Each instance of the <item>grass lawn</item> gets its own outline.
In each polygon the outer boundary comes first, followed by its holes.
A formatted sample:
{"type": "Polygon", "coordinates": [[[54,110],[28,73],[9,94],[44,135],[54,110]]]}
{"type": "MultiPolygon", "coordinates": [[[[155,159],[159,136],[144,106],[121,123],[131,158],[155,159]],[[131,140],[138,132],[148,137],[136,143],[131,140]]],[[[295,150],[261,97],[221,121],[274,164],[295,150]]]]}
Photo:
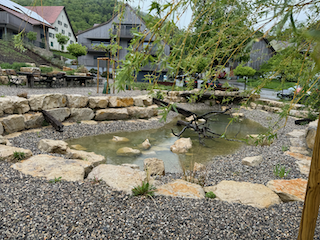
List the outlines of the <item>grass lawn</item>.
{"type": "Polygon", "coordinates": [[[73,59],[77,60],[77,58],[72,55],[68,53],[58,51],[54,50],[51,50],[54,54],[62,56],[69,59],[73,59]]]}
{"type": "MultiPolygon", "coordinates": [[[[283,83],[278,80],[272,80],[263,87],[269,89],[278,90],[287,89],[296,85],[296,83],[294,82],[287,82],[283,83]]],[[[262,80],[258,79],[248,79],[247,82],[247,86],[250,87],[255,87],[259,86],[262,82],[262,80]]],[[[245,80],[241,78],[241,79],[238,80],[238,82],[245,82],[245,80]]]]}

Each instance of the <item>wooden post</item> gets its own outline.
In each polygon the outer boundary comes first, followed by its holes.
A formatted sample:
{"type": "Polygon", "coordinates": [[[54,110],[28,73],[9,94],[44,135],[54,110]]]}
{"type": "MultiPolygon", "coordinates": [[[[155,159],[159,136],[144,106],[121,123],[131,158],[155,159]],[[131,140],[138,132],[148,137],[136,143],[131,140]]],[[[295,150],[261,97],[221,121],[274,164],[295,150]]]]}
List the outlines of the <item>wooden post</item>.
{"type": "Polygon", "coordinates": [[[99,93],[99,59],[97,59],[97,93],[99,93]]]}
{"type": "Polygon", "coordinates": [[[109,67],[110,63],[110,59],[108,57],[107,61],[108,65],[107,63],[107,85],[106,94],[108,94],[109,84],[109,69],[110,65],[109,67]]]}
{"type": "Polygon", "coordinates": [[[314,235],[319,208],[320,198],[320,115],[319,118],[315,141],[313,152],[308,180],[305,198],[300,225],[299,231],[298,240],[312,240],[314,235]]]}

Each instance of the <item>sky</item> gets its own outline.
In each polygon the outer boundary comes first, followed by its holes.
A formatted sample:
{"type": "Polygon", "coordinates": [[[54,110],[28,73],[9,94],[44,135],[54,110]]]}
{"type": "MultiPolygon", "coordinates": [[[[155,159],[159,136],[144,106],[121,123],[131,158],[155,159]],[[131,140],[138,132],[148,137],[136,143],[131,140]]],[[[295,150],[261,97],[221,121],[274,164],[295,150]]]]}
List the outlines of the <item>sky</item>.
{"type": "MultiPolygon", "coordinates": [[[[192,16],[192,11],[190,7],[189,7],[182,16],[181,16],[177,25],[180,29],[185,28],[187,28],[191,20],[192,16]]],[[[148,13],[152,0],[129,0],[129,4],[133,7],[137,7],[140,6],[141,10],[142,11],[148,13]]],[[[302,13],[300,14],[295,16],[295,18],[299,21],[306,21],[307,19],[306,14],[302,13]]],[[[263,23],[267,21],[267,18],[270,18],[273,15],[269,15],[266,19],[261,19],[258,24],[254,27],[256,29],[260,27],[263,23]]],[[[274,24],[274,22],[273,22],[266,24],[263,28],[264,32],[270,29],[274,24]]],[[[158,0],[158,2],[163,3],[161,4],[168,2],[163,0],[158,0]]]]}

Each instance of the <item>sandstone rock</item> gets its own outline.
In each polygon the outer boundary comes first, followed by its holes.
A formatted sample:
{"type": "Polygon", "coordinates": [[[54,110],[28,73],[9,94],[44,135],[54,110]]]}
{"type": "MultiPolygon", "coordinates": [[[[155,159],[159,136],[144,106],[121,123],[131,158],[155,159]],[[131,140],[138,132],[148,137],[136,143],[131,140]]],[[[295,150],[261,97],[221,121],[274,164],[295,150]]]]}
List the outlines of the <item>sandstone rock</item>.
{"type": "Polygon", "coordinates": [[[0,135],[0,144],[5,145],[7,144],[8,139],[0,135]]]}
{"type": "Polygon", "coordinates": [[[152,109],[153,111],[153,116],[158,116],[158,110],[159,112],[158,108],[159,109],[157,105],[152,105],[147,107],[148,109],[152,109]]]}
{"type": "Polygon", "coordinates": [[[8,76],[0,76],[0,84],[4,84],[5,85],[9,83],[9,81],[8,76]]]}
{"type": "Polygon", "coordinates": [[[129,139],[125,137],[113,136],[113,139],[110,141],[117,142],[129,142],[130,140],[129,139]]]}
{"type": "Polygon", "coordinates": [[[147,139],[142,143],[142,147],[147,150],[148,149],[152,146],[151,145],[149,141],[149,139],[147,139]]]}
{"type": "Polygon", "coordinates": [[[149,118],[153,116],[154,116],[154,109],[152,108],[144,107],[140,107],[132,106],[127,108],[129,116],[133,118],[149,118]]]}
{"type": "Polygon", "coordinates": [[[62,122],[67,118],[69,117],[71,112],[69,108],[54,108],[56,109],[51,109],[46,111],[59,121],[62,122]]]}
{"type": "Polygon", "coordinates": [[[24,173],[30,175],[34,177],[43,177],[49,180],[61,177],[63,180],[72,181],[83,181],[85,174],[85,172],[89,172],[91,168],[91,164],[88,162],[82,160],[66,159],[59,157],[42,154],[41,155],[37,155],[13,165],[11,167],[24,173]]]}
{"type": "Polygon", "coordinates": [[[309,153],[306,147],[295,147],[291,146],[290,149],[291,152],[298,153],[305,155],[308,155],[309,153]]]}
{"type": "Polygon", "coordinates": [[[20,70],[22,72],[35,73],[39,73],[40,75],[41,71],[40,68],[36,67],[21,67],[20,70]]]}
{"type": "Polygon", "coordinates": [[[88,97],[80,95],[66,95],[67,99],[67,106],[70,108],[82,108],[87,106],[88,102],[88,97]]]}
{"type": "Polygon", "coordinates": [[[182,180],[178,179],[180,180],[174,180],[176,181],[161,186],[156,189],[155,195],[161,195],[166,196],[177,197],[188,198],[201,199],[205,197],[205,195],[204,191],[201,186],[196,184],[192,183],[182,180]]]}
{"type": "Polygon", "coordinates": [[[135,164],[131,164],[125,163],[126,164],[121,164],[121,166],[127,167],[138,170],[141,168],[139,166],[135,164]]]}
{"type": "Polygon", "coordinates": [[[10,146],[5,146],[7,145],[0,144],[0,160],[3,159],[9,160],[10,161],[14,160],[14,152],[23,152],[25,155],[25,159],[30,157],[32,156],[32,152],[28,149],[19,148],[10,146]]]}
{"type": "Polygon", "coordinates": [[[300,160],[295,162],[297,163],[297,164],[301,173],[307,175],[308,177],[310,170],[311,161],[307,160],[300,160]]]}
{"type": "Polygon", "coordinates": [[[91,109],[95,109],[99,108],[100,109],[104,109],[108,107],[109,99],[109,97],[104,97],[106,96],[100,97],[102,96],[97,96],[95,97],[89,97],[89,106],[91,109]]]}
{"type": "Polygon", "coordinates": [[[281,199],[283,202],[296,201],[304,201],[307,185],[307,180],[301,179],[292,179],[290,180],[272,180],[267,183],[267,187],[268,187],[273,191],[278,194],[278,195],[281,199]]]}
{"type": "Polygon", "coordinates": [[[195,162],[194,165],[194,166],[193,170],[196,171],[205,171],[206,170],[206,166],[200,163],[195,162]]]}
{"type": "Polygon", "coordinates": [[[30,109],[29,104],[27,99],[25,98],[14,96],[8,96],[7,98],[11,101],[14,108],[13,112],[15,113],[22,114],[28,112],[30,109]]]}
{"type": "Polygon", "coordinates": [[[181,138],[176,141],[175,142],[170,148],[170,150],[174,153],[178,153],[178,154],[182,153],[186,153],[191,147],[192,149],[192,143],[190,138],[181,138]]]}
{"type": "Polygon", "coordinates": [[[257,105],[256,103],[252,102],[251,101],[250,106],[252,109],[256,109],[257,105]]]}
{"type": "Polygon", "coordinates": [[[144,95],[140,95],[142,96],[135,96],[133,97],[134,105],[135,106],[141,107],[146,106],[151,106],[152,104],[152,98],[150,96],[144,95]]]}
{"type": "Polygon", "coordinates": [[[244,117],[244,113],[232,113],[231,115],[232,117],[236,117],[243,118],[244,117]]]}
{"type": "Polygon", "coordinates": [[[1,116],[5,113],[9,114],[13,114],[14,110],[14,105],[12,101],[11,101],[9,97],[0,97],[0,116],[1,116]]]}
{"type": "Polygon", "coordinates": [[[42,139],[41,139],[38,143],[38,149],[42,151],[43,152],[54,153],[65,154],[67,153],[68,145],[67,143],[61,140],[42,139]]]}
{"type": "Polygon", "coordinates": [[[206,187],[205,190],[207,192],[211,191],[215,193],[215,194],[219,200],[226,201],[232,203],[240,203],[242,204],[260,208],[267,208],[275,204],[281,203],[281,201],[277,194],[275,194],[272,190],[265,186],[261,184],[256,184],[245,182],[226,181],[224,180],[218,184],[210,187],[206,187]]]}
{"type": "Polygon", "coordinates": [[[71,108],[71,113],[69,119],[73,121],[76,121],[89,120],[93,119],[95,115],[92,109],[88,108],[71,108]]]}
{"type": "Polygon", "coordinates": [[[300,153],[296,153],[288,151],[286,151],[285,154],[293,157],[298,160],[306,160],[311,161],[311,157],[307,156],[304,155],[300,153]]]}
{"type": "Polygon", "coordinates": [[[88,175],[88,179],[101,179],[105,181],[107,185],[113,188],[118,191],[123,191],[127,193],[127,194],[131,194],[133,188],[142,184],[142,181],[145,181],[146,177],[147,177],[145,172],[141,171],[125,166],[119,166],[107,164],[101,164],[93,169],[88,175]]]}
{"type": "Polygon", "coordinates": [[[128,147],[125,147],[118,149],[116,153],[119,156],[136,156],[141,154],[140,150],[136,149],[133,149],[128,147]]]}
{"type": "Polygon", "coordinates": [[[300,147],[307,148],[306,140],[303,138],[290,138],[290,140],[291,146],[296,147],[300,147]]]}
{"type": "Polygon", "coordinates": [[[0,134],[1,136],[4,132],[4,129],[2,124],[0,120],[0,134]]]}
{"type": "Polygon", "coordinates": [[[316,133],[318,124],[318,120],[314,121],[310,123],[309,124],[307,129],[306,138],[306,143],[308,147],[309,148],[313,150],[314,146],[316,133]]]}
{"type": "Polygon", "coordinates": [[[63,71],[72,71],[73,69],[69,67],[63,66],[63,71]]]}
{"type": "Polygon", "coordinates": [[[87,76],[87,74],[85,73],[75,72],[74,75],[79,76],[87,76]]]}
{"type": "Polygon", "coordinates": [[[111,96],[113,97],[109,97],[109,102],[108,106],[113,108],[116,107],[126,107],[133,106],[134,103],[133,98],[129,97],[121,97],[111,96]]]}
{"type": "Polygon", "coordinates": [[[105,109],[97,110],[96,113],[95,120],[101,121],[102,120],[113,120],[128,119],[129,117],[129,116],[128,112],[126,108],[112,109],[113,108],[109,109],[105,109]]]}
{"type": "Polygon", "coordinates": [[[247,157],[243,159],[242,160],[242,164],[245,165],[249,166],[254,167],[258,166],[263,160],[263,159],[262,155],[258,155],[260,156],[247,157]]]}
{"type": "Polygon", "coordinates": [[[29,114],[25,114],[23,115],[25,124],[25,128],[28,129],[33,128],[37,128],[42,127],[44,121],[44,117],[43,117],[42,113],[31,113],[29,114]]]}
{"type": "Polygon", "coordinates": [[[0,121],[2,124],[4,128],[6,133],[12,133],[24,130],[25,128],[24,117],[21,115],[11,115],[7,117],[5,117],[0,119],[0,121]]]}
{"type": "Polygon", "coordinates": [[[96,125],[99,123],[97,121],[91,120],[85,120],[80,122],[83,124],[92,125],[96,125]]]}
{"type": "Polygon", "coordinates": [[[81,159],[88,162],[94,167],[95,167],[104,162],[105,162],[105,157],[101,155],[96,154],[93,152],[89,152],[78,150],[68,149],[66,157],[70,159],[81,159]]]}
{"type": "MultiPolygon", "coordinates": [[[[225,111],[228,107],[226,106],[221,106],[221,111],[225,111]]],[[[225,114],[229,114],[230,112],[230,110],[229,110],[225,112],[225,114]]]]}
{"type": "Polygon", "coordinates": [[[150,176],[157,175],[164,176],[165,174],[165,169],[164,162],[162,160],[155,158],[147,158],[145,159],[144,160],[144,170],[148,173],[146,174],[150,176]]]}
{"type": "Polygon", "coordinates": [[[31,110],[35,110],[36,111],[40,110],[44,110],[56,108],[60,108],[65,107],[67,103],[67,99],[65,95],[57,93],[55,93],[53,94],[31,95],[29,99],[29,103],[31,110]]]}
{"type": "Polygon", "coordinates": [[[287,137],[288,136],[292,138],[305,138],[306,134],[306,131],[304,129],[300,130],[294,129],[296,130],[291,131],[293,132],[287,133],[287,137]]]}
{"type": "Polygon", "coordinates": [[[71,145],[70,148],[77,150],[86,150],[88,149],[79,144],[75,144],[77,145],[71,145]]]}
{"type": "MultiPolygon", "coordinates": [[[[28,65],[32,67],[36,67],[36,64],[34,63],[26,63],[26,65],[28,65]]],[[[40,64],[40,66],[41,66],[41,65],[40,64]]]]}

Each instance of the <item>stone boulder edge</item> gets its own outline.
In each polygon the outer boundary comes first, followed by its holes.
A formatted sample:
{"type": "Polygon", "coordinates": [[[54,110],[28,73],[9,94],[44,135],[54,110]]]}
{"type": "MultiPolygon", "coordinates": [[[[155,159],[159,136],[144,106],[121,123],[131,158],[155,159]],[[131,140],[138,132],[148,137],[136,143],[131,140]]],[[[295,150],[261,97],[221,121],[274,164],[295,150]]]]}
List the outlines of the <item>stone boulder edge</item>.
{"type": "Polygon", "coordinates": [[[89,120],[93,119],[95,115],[92,109],[88,108],[71,108],[70,111],[70,116],[69,118],[70,120],[78,122],[78,121],[89,120]]]}
{"type": "Polygon", "coordinates": [[[61,140],[42,139],[41,139],[38,143],[38,149],[42,151],[42,152],[53,153],[66,154],[68,149],[68,144],[65,142],[61,140]]]}
{"type": "Polygon", "coordinates": [[[66,96],[67,100],[67,106],[70,108],[82,108],[87,106],[88,102],[88,97],[81,95],[77,94],[71,95],[67,94],[66,96]]]}
{"type": "Polygon", "coordinates": [[[101,179],[105,181],[107,185],[113,188],[118,191],[123,191],[128,194],[132,194],[132,188],[142,185],[142,181],[145,181],[147,176],[145,172],[141,171],[125,166],[121,166],[106,164],[101,164],[93,169],[88,175],[88,179],[101,179]]]}
{"type": "Polygon", "coordinates": [[[128,147],[123,147],[119,149],[118,149],[116,153],[119,156],[136,156],[141,154],[141,151],[137,149],[135,149],[128,147]]]}
{"type": "Polygon", "coordinates": [[[303,179],[293,179],[289,180],[272,180],[268,182],[266,186],[276,193],[280,197],[283,202],[298,201],[304,201],[307,185],[307,180],[303,179]]]}
{"type": "Polygon", "coordinates": [[[69,108],[65,107],[61,108],[56,108],[47,110],[47,112],[51,115],[56,119],[61,122],[62,122],[67,118],[70,116],[71,112],[69,108]]]}
{"type": "Polygon", "coordinates": [[[144,169],[150,177],[151,176],[155,175],[164,176],[165,174],[165,168],[164,163],[161,159],[155,158],[148,158],[144,159],[144,169]]]}
{"type": "Polygon", "coordinates": [[[96,96],[94,97],[89,97],[88,101],[89,103],[89,108],[94,109],[104,109],[108,107],[109,99],[109,97],[101,96],[96,96]]]}
{"type": "Polygon", "coordinates": [[[25,124],[23,115],[11,115],[0,119],[0,124],[1,122],[3,126],[6,133],[12,133],[24,130],[25,128],[25,124]]]}
{"type": "Polygon", "coordinates": [[[31,151],[32,150],[26,149],[15,147],[9,146],[0,144],[0,161],[3,157],[3,159],[8,159],[10,161],[14,160],[14,152],[23,152],[25,155],[25,159],[31,157],[33,155],[31,151]]]}
{"type": "Polygon", "coordinates": [[[164,185],[158,187],[155,193],[155,195],[161,195],[166,196],[177,197],[186,198],[201,199],[205,198],[205,193],[203,189],[200,185],[192,183],[179,179],[164,185]]]}
{"type": "Polygon", "coordinates": [[[113,97],[109,97],[109,102],[108,106],[112,108],[121,107],[128,107],[133,106],[134,102],[133,98],[131,97],[123,97],[111,96],[113,97]]]}
{"type": "Polygon", "coordinates": [[[67,152],[66,157],[70,159],[80,159],[86,161],[90,163],[92,167],[96,167],[97,166],[105,161],[105,157],[101,155],[96,154],[93,152],[88,152],[80,150],[68,149],[67,152]]]}
{"type": "Polygon", "coordinates": [[[44,117],[43,117],[42,113],[34,112],[36,113],[28,113],[23,115],[25,124],[25,128],[27,129],[36,128],[42,127],[44,121],[44,117]]]}
{"type": "Polygon", "coordinates": [[[223,180],[218,184],[214,186],[206,187],[203,189],[207,192],[212,191],[216,195],[218,200],[226,201],[230,203],[238,203],[254,207],[261,208],[267,208],[273,205],[281,203],[279,196],[270,189],[264,185],[260,184],[255,184],[247,182],[243,182],[229,181],[223,180]]]}
{"type": "Polygon", "coordinates": [[[57,93],[53,93],[55,94],[47,94],[35,95],[31,95],[29,99],[28,98],[30,108],[35,111],[52,109],[55,108],[59,108],[66,107],[67,103],[67,99],[66,95],[57,93]]]}
{"type": "Polygon", "coordinates": [[[258,155],[260,156],[245,157],[247,158],[242,159],[242,164],[245,165],[253,167],[259,166],[260,164],[263,160],[263,159],[262,155],[258,155]]]}
{"type": "Polygon", "coordinates": [[[188,152],[189,149],[192,148],[192,142],[190,138],[181,138],[176,141],[175,142],[170,148],[170,150],[174,153],[175,153],[179,154],[188,152]]]}
{"type": "Polygon", "coordinates": [[[61,177],[63,180],[72,181],[83,181],[84,179],[85,173],[91,171],[91,164],[88,162],[82,160],[66,159],[59,157],[42,154],[38,155],[32,157],[28,159],[12,165],[11,167],[25,174],[30,175],[34,177],[43,177],[49,180],[61,177]]]}
{"type": "Polygon", "coordinates": [[[106,120],[117,120],[128,119],[129,117],[129,116],[128,112],[126,108],[120,108],[118,109],[115,108],[111,109],[104,109],[98,110],[96,111],[96,115],[94,119],[99,121],[106,120]]]}

